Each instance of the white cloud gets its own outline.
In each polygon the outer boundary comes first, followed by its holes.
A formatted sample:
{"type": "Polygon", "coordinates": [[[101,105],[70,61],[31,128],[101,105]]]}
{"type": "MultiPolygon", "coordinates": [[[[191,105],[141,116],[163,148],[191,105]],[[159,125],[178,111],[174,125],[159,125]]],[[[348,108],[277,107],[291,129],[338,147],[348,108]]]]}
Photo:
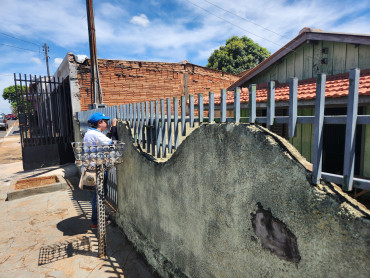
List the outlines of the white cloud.
{"type": "Polygon", "coordinates": [[[32,57],[31,60],[36,63],[36,64],[41,65],[42,63],[41,59],[36,57],[32,57]]]}
{"type": "Polygon", "coordinates": [[[63,59],[64,58],[55,58],[54,60],[54,64],[57,69],[61,63],[62,63],[63,59]]]}
{"type": "Polygon", "coordinates": [[[143,26],[143,27],[147,27],[149,24],[150,23],[146,15],[145,14],[141,14],[138,16],[134,16],[130,21],[131,23],[143,26]]]}

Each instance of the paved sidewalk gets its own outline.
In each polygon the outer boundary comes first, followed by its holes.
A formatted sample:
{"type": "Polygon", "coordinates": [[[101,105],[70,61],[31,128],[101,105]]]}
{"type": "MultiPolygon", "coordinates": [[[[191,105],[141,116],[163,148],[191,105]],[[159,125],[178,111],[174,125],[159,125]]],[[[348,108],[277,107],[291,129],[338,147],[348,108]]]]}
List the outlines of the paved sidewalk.
{"type": "MultiPolygon", "coordinates": [[[[22,161],[6,164],[0,164],[0,206],[2,226],[0,230],[0,277],[136,277],[158,277],[151,268],[118,228],[112,225],[107,227],[107,256],[104,260],[97,257],[97,236],[90,229],[91,203],[90,205],[91,193],[76,188],[78,181],[75,168],[73,164],[62,167],[52,167],[29,172],[22,172],[22,161]],[[11,201],[5,201],[10,184],[14,180],[30,177],[50,175],[61,174],[67,178],[70,186],[68,190],[45,193],[11,201]]],[[[6,139],[0,146],[0,148],[6,147],[6,139]]]]}

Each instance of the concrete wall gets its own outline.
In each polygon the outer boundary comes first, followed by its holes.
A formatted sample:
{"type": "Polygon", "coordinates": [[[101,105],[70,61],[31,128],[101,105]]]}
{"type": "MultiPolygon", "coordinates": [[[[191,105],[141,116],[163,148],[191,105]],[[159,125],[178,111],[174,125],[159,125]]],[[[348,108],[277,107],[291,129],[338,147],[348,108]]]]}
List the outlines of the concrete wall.
{"type": "Polygon", "coordinates": [[[170,159],[162,164],[151,161],[141,154],[132,143],[132,139],[126,126],[120,123],[119,128],[120,139],[126,142],[124,161],[118,168],[118,209],[117,222],[129,238],[163,277],[368,277],[370,263],[369,258],[370,219],[368,210],[345,194],[336,186],[322,184],[316,187],[310,184],[310,172],[302,165],[311,166],[285,141],[278,141],[265,130],[249,125],[221,124],[203,125],[187,137],[170,159]]]}

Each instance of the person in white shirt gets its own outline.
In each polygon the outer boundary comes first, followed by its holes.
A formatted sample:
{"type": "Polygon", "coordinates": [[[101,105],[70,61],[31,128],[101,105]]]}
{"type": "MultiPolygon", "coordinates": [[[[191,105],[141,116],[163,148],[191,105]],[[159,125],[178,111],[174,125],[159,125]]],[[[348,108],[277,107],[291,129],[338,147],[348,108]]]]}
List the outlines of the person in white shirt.
{"type": "MultiPolygon", "coordinates": [[[[117,141],[117,126],[116,128],[117,119],[113,119],[110,130],[107,135],[101,133],[106,130],[108,126],[108,121],[111,119],[98,111],[90,116],[88,122],[90,126],[89,130],[84,134],[83,142],[88,142],[92,145],[96,145],[97,142],[101,142],[103,145],[112,143],[112,139],[117,141]]],[[[94,191],[92,199],[92,215],[91,219],[92,223],[91,228],[95,230],[98,226],[97,211],[97,204],[96,191],[94,191]]],[[[105,173],[104,178],[104,190],[106,193],[107,177],[107,173],[105,173]]],[[[111,223],[107,220],[106,225],[108,225],[111,223]]]]}

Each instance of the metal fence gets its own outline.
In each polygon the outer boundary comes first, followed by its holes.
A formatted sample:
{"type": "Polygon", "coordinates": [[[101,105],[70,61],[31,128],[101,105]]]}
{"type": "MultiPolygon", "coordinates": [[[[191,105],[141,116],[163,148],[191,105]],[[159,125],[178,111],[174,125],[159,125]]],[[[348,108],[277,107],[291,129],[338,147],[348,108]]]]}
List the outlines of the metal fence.
{"type": "MultiPolygon", "coordinates": [[[[356,125],[370,124],[370,115],[357,115],[360,69],[352,69],[349,76],[349,92],[347,108],[347,115],[341,116],[332,116],[324,115],[326,74],[321,74],[317,76],[316,93],[315,116],[297,116],[298,78],[291,78],[289,89],[289,116],[275,116],[275,82],[271,81],[268,86],[267,117],[256,117],[256,84],[250,85],[249,90],[249,118],[240,118],[240,88],[236,88],[234,92],[234,114],[232,118],[227,118],[226,90],[221,90],[220,118],[216,120],[221,123],[228,122],[248,122],[254,124],[265,124],[269,127],[275,124],[288,124],[290,138],[296,135],[297,124],[309,123],[314,125],[313,171],[312,182],[316,185],[322,177],[329,181],[342,184],[344,190],[350,191],[353,187],[363,189],[370,190],[370,180],[354,178],[355,134],[356,125]],[[323,124],[346,124],[345,154],[344,158],[343,175],[338,175],[322,172],[323,124]]],[[[185,97],[181,96],[181,111],[179,119],[179,105],[177,97],[173,98],[173,110],[171,106],[171,99],[120,105],[120,118],[130,123],[135,141],[155,157],[166,157],[166,153],[172,153],[179,146],[179,136],[186,134],[186,126],[194,127],[194,123],[215,122],[214,92],[209,92],[209,100],[208,111],[204,111],[203,94],[198,94],[197,119],[195,115],[194,96],[190,94],[188,104],[185,97]],[[178,126],[181,125],[181,134],[178,126]]]]}
{"type": "Polygon", "coordinates": [[[73,141],[73,130],[71,104],[68,79],[63,79],[52,77],[46,77],[27,75],[18,75],[14,74],[16,93],[17,106],[18,110],[21,139],[22,146],[29,146],[44,145],[62,143],[69,143],[73,141]]]}
{"type": "MultiPolygon", "coordinates": [[[[248,122],[254,124],[265,124],[269,127],[275,124],[288,124],[289,132],[289,137],[295,137],[297,125],[306,123],[314,124],[314,138],[312,183],[317,184],[321,178],[343,185],[344,190],[349,191],[355,188],[370,190],[370,180],[354,178],[355,134],[356,125],[365,125],[370,124],[370,115],[357,115],[360,69],[352,69],[349,76],[349,91],[347,109],[347,115],[339,116],[324,115],[326,74],[319,74],[317,78],[316,87],[315,116],[297,116],[298,78],[291,78],[289,89],[289,116],[275,116],[275,84],[272,80],[268,85],[267,112],[266,117],[256,117],[256,84],[249,86],[249,117],[244,118],[240,117],[240,88],[236,88],[234,92],[234,106],[233,117],[227,117],[226,90],[221,90],[220,118],[215,118],[214,92],[209,92],[209,98],[208,111],[205,111],[203,103],[203,94],[198,94],[198,104],[195,112],[194,96],[190,94],[188,103],[183,95],[181,99],[181,105],[180,109],[177,96],[173,98],[172,103],[170,98],[153,101],[127,104],[108,108],[92,110],[78,113],[78,119],[87,123],[88,116],[97,111],[102,112],[111,117],[115,117],[128,122],[133,132],[134,140],[146,151],[157,157],[166,157],[167,153],[171,153],[179,147],[179,136],[185,136],[187,126],[194,127],[195,122],[200,125],[204,122],[248,122]],[[323,124],[346,124],[346,133],[343,175],[338,175],[322,172],[323,124]]],[[[117,180],[115,175],[112,171],[109,182],[112,189],[111,200],[117,200],[117,180]]],[[[81,130],[88,129],[83,124],[81,130]]]]}

